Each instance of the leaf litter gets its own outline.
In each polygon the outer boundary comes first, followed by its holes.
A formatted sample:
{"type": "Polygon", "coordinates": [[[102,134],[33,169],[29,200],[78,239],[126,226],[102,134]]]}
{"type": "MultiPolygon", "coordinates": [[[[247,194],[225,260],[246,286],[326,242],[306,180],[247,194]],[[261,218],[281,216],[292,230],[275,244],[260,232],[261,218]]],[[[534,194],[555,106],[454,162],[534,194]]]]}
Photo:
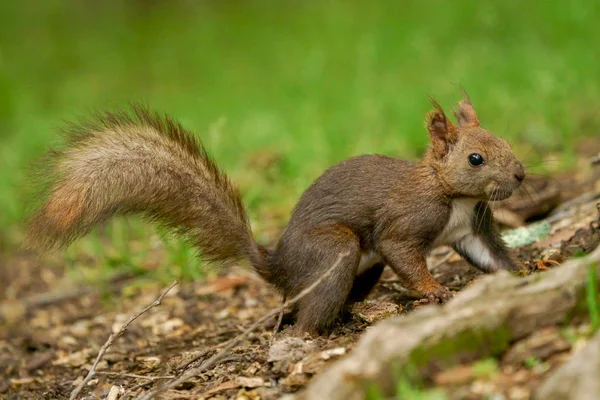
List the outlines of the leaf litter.
{"type": "MultiPolygon", "coordinates": [[[[105,307],[98,289],[67,286],[64,270],[41,264],[28,254],[4,254],[1,259],[0,280],[5,288],[0,297],[0,397],[10,399],[66,399],[87,373],[108,336],[119,329],[132,313],[153,301],[164,288],[153,285],[140,286],[126,296],[121,290],[132,278],[128,276],[116,277],[111,286],[116,306],[105,307]]],[[[281,305],[282,299],[252,272],[234,267],[202,281],[181,283],[164,298],[161,305],[142,316],[108,350],[98,365],[96,374],[83,389],[79,398],[122,399],[140,395],[208,359],[255,321],[281,305]]],[[[302,388],[317,374],[337,359],[352,351],[353,346],[369,326],[392,315],[410,312],[420,306],[414,293],[404,289],[396,276],[388,269],[367,301],[356,305],[337,322],[329,334],[318,337],[291,337],[287,335],[288,321],[284,318],[283,330],[272,337],[277,317],[254,331],[213,367],[175,389],[165,392],[163,398],[234,399],[274,399],[302,388]]],[[[500,393],[507,399],[526,399],[548,373],[563,364],[585,336],[588,321],[578,319],[565,329],[545,328],[515,343],[494,363],[459,365],[438,373],[429,384],[445,388],[449,398],[475,399],[500,393]]],[[[525,220],[543,220],[507,234],[517,238],[514,244],[525,275],[560,266],[566,259],[590,252],[600,243],[600,193],[599,174],[596,168],[577,180],[580,186],[573,185],[573,176],[553,179],[568,189],[552,207],[542,203],[543,215],[521,214],[522,207],[511,211],[525,220]]],[[[434,251],[429,261],[435,278],[457,293],[483,275],[446,248],[434,251]]],[[[511,210],[510,201],[498,207],[511,210]]]]}

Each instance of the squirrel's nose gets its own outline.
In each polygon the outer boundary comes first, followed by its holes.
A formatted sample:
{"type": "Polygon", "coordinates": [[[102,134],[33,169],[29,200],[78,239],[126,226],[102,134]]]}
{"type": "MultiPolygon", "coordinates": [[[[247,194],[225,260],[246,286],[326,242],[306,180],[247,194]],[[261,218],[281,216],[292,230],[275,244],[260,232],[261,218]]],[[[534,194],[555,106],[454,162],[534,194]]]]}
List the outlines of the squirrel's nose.
{"type": "Polygon", "coordinates": [[[517,170],[514,175],[518,182],[520,183],[525,179],[526,175],[523,167],[522,164],[519,163],[517,167],[517,170]]]}
{"type": "Polygon", "coordinates": [[[523,181],[525,177],[525,173],[523,172],[519,172],[514,175],[517,180],[517,181],[521,182],[523,181]]]}

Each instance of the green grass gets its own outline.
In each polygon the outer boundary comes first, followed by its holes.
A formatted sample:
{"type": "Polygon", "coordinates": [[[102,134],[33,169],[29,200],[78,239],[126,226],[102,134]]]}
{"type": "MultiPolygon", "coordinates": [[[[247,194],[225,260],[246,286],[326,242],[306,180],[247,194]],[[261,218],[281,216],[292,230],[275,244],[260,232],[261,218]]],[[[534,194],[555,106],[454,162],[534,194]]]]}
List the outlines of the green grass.
{"type": "Polygon", "coordinates": [[[529,356],[531,357],[526,358],[524,362],[525,367],[529,369],[533,369],[539,366],[542,362],[538,357],[534,356],[529,356]]]}
{"type": "Polygon", "coordinates": [[[591,334],[595,333],[600,327],[600,297],[598,292],[597,265],[592,264],[589,268],[588,273],[586,284],[586,301],[589,313],[591,325],[591,334]]]}
{"type": "Polygon", "coordinates": [[[447,393],[441,388],[427,388],[422,379],[418,369],[409,363],[401,366],[395,365],[392,369],[395,382],[395,389],[392,397],[384,395],[384,390],[375,382],[367,382],[364,387],[365,400],[383,400],[390,399],[415,400],[448,400],[447,393]]]}
{"type": "MultiPolygon", "coordinates": [[[[432,94],[450,109],[460,97],[457,84],[464,86],[472,97],[484,126],[514,143],[518,154],[530,163],[560,150],[562,166],[572,161],[574,140],[584,135],[597,135],[600,127],[600,72],[596,56],[600,47],[599,6],[596,1],[561,2],[505,0],[459,1],[408,1],[310,0],[291,2],[261,0],[219,1],[50,1],[4,2],[0,6],[0,145],[0,233],[15,246],[20,242],[29,191],[25,168],[51,145],[61,142],[52,128],[91,110],[119,107],[135,99],[176,117],[199,134],[210,151],[241,188],[259,239],[270,242],[303,190],[328,166],[351,155],[374,152],[416,158],[427,143],[422,117],[430,108],[425,95],[432,94]],[[275,160],[267,174],[258,162],[267,155],[275,160]]],[[[147,241],[151,232],[146,225],[135,223],[126,237],[147,241]]],[[[124,262],[132,262],[131,250],[120,248],[124,262]]],[[[104,252],[107,240],[90,253],[104,252]]],[[[188,248],[174,251],[188,255],[188,248]]]]}
{"type": "Polygon", "coordinates": [[[488,359],[483,359],[473,363],[473,375],[479,378],[487,378],[492,377],[499,373],[499,368],[498,361],[494,358],[486,358],[488,359]]]}
{"type": "Polygon", "coordinates": [[[393,397],[384,395],[380,389],[375,385],[371,385],[367,387],[365,395],[365,400],[385,400],[389,399],[408,400],[448,400],[448,397],[442,389],[432,389],[428,390],[416,388],[409,382],[405,380],[400,380],[397,384],[396,391],[393,397]]]}

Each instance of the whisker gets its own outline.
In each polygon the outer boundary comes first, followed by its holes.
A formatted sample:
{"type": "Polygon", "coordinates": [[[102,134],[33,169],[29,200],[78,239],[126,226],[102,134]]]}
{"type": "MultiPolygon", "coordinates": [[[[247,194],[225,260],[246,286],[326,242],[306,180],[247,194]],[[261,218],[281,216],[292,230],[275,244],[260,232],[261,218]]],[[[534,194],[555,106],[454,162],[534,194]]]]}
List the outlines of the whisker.
{"type": "Polygon", "coordinates": [[[489,207],[489,202],[486,201],[485,204],[485,208],[484,208],[482,213],[480,215],[479,213],[479,218],[477,222],[476,229],[475,233],[479,233],[481,228],[483,219],[486,212],[489,207]]]}
{"type": "Polygon", "coordinates": [[[527,171],[527,176],[532,176],[548,178],[549,179],[554,180],[554,178],[547,175],[547,174],[532,172],[527,171]]]}
{"type": "MultiPolygon", "coordinates": [[[[490,206],[489,201],[485,201],[485,208],[480,216],[478,223],[477,221],[477,226],[476,233],[479,233],[483,223],[485,213],[489,211],[490,213],[494,213],[490,206]]],[[[497,185],[496,185],[492,191],[490,198],[491,201],[495,196],[497,185]]]]}
{"type": "Polygon", "coordinates": [[[560,161],[562,160],[554,159],[545,159],[547,160],[542,160],[532,163],[528,164],[524,164],[524,167],[527,168],[543,165],[552,164],[556,165],[562,162],[560,161]]]}
{"type": "MultiPolygon", "coordinates": [[[[500,191],[500,185],[497,184],[494,189],[493,196],[494,199],[497,199],[498,195],[500,191]]],[[[493,215],[493,211],[491,207],[491,206],[488,205],[489,210],[493,215]]],[[[493,200],[496,201],[498,200],[493,200]]]]}
{"type": "MultiPolygon", "coordinates": [[[[525,192],[531,201],[532,204],[535,204],[535,201],[531,195],[530,191],[527,189],[527,185],[526,187],[525,184],[522,187],[524,192],[525,192]]],[[[540,198],[539,194],[538,194],[536,189],[534,187],[527,183],[527,184],[532,191],[538,196],[538,200],[540,198]]]]}

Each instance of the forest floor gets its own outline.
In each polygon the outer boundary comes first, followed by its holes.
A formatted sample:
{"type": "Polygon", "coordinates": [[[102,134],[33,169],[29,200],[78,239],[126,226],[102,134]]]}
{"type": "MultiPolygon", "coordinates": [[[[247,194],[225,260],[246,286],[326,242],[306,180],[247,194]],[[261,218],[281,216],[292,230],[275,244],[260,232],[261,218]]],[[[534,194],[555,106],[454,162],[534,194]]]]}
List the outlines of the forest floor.
{"type": "MultiPolygon", "coordinates": [[[[8,254],[1,257],[0,279],[3,289],[0,298],[0,397],[8,399],[66,399],[85,376],[111,333],[116,333],[129,317],[154,301],[167,287],[144,285],[128,291],[121,290],[136,277],[116,275],[103,291],[91,285],[75,285],[58,265],[49,267],[28,254],[8,254]],[[105,296],[110,296],[117,307],[106,307],[105,296]]],[[[140,395],[180,375],[211,357],[258,319],[281,306],[282,298],[251,272],[235,267],[203,281],[179,283],[165,296],[160,306],[153,308],[136,320],[108,350],[96,368],[98,372],[85,386],[77,398],[126,398],[140,395]]],[[[409,313],[417,307],[436,307],[432,305],[420,305],[410,293],[402,289],[396,276],[388,269],[367,301],[358,305],[325,336],[296,340],[286,339],[286,327],[273,337],[277,317],[273,317],[242,340],[212,367],[187,382],[161,394],[163,399],[273,399],[300,390],[332,362],[350,352],[362,333],[379,320],[398,313],[409,313]]],[[[587,320],[574,320],[568,328],[545,327],[515,343],[500,358],[484,360],[439,372],[424,385],[444,390],[446,398],[477,399],[500,394],[506,399],[527,399],[547,374],[566,361],[577,344],[577,332],[590,325],[587,320]]],[[[549,235],[531,244],[518,248],[517,256],[529,275],[560,267],[564,260],[593,250],[600,242],[600,184],[598,169],[591,166],[550,178],[561,190],[560,204],[553,205],[554,211],[549,235]]],[[[431,256],[434,278],[457,293],[483,275],[457,256],[441,248],[431,256]]],[[[590,153],[581,158],[588,161],[590,153]]]]}

